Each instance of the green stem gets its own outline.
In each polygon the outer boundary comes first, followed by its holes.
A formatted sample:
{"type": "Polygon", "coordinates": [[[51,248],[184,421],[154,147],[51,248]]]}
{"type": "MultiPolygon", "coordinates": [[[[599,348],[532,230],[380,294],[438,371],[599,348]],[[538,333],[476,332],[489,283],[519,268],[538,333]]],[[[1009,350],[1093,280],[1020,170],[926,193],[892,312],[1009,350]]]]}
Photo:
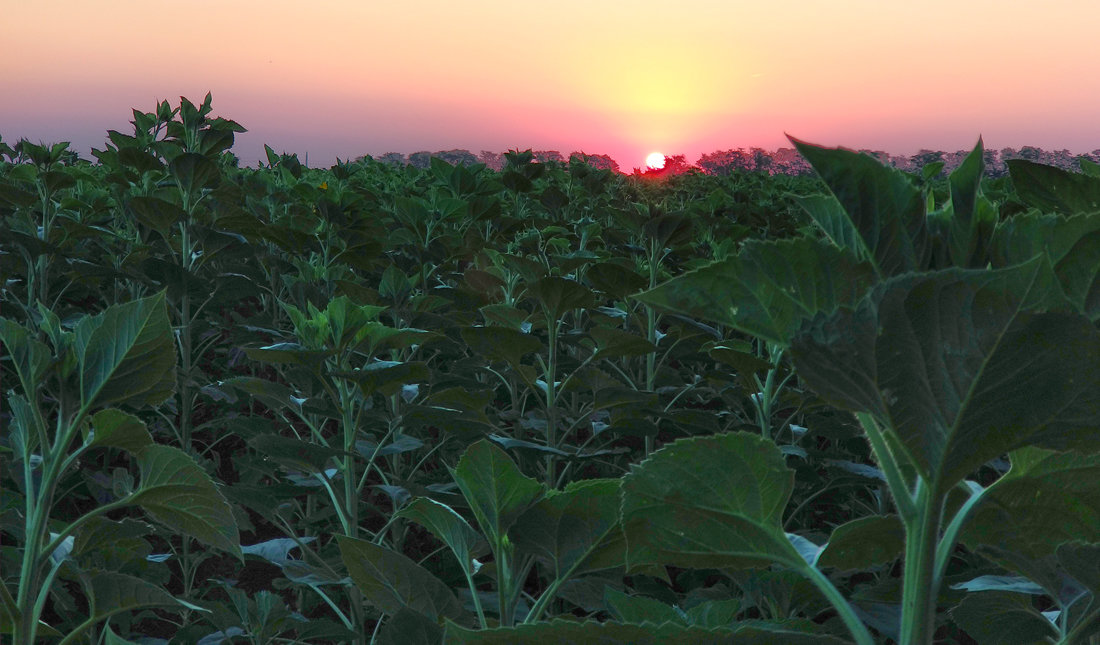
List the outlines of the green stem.
{"type": "Polygon", "coordinates": [[[851,605],[831,582],[817,567],[804,563],[802,569],[804,574],[825,597],[836,610],[852,635],[857,645],[874,645],[874,640],[867,628],[855,613],[851,605]]]}
{"type": "Polygon", "coordinates": [[[943,501],[933,495],[935,488],[922,479],[918,479],[915,497],[918,514],[905,523],[906,535],[900,640],[900,645],[923,645],[932,642],[938,593],[938,588],[934,584],[938,538],[939,504],[943,501]]]}

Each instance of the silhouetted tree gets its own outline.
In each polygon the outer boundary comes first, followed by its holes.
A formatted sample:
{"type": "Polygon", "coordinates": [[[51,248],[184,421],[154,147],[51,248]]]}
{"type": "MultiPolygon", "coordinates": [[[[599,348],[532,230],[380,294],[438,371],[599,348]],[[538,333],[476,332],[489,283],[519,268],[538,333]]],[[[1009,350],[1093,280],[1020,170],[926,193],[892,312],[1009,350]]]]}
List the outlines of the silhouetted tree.
{"type": "Polygon", "coordinates": [[[615,172],[619,172],[619,166],[610,156],[603,154],[589,154],[582,152],[572,152],[569,158],[571,162],[576,161],[582,163],[601,169],[607,169],[615,172]]]}

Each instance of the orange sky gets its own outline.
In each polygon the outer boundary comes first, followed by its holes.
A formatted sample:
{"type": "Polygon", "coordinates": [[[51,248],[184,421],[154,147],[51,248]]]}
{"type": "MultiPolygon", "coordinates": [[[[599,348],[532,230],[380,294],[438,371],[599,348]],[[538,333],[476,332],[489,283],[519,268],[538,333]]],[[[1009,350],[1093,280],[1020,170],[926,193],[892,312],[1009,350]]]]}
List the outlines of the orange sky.
{"type": "Polygon", "coordinates": [[[103,145],[107,128],[129,131],[130,108],[152,110],[157,100],[187,96],[197,102],[211,90],[215,113],[245,125],[234,152],[253,165],[264,145],[309,156],[310,166],[386,151],[547,149],[611,154],[625,170],[643,165],[646,153],[685,154],[692,163],[703,153],[739,147],[787,145],[783,132],[817,143],[911,154],[919,149],[968,150],[982,134],[988,148],[1034,146],[1083,152],[1100,148],[1100,75],[1095,72],[1100,3],[1091,1],[1031,0],[774,0],[751,2],[711,0],[559,0],[553,3],[495,0],[330,0],[191,0],[187,3],[143,0],[9,0],[3,7],[5,56],[0,57],[0,136],[5,142],[70,140],[81,154],[103,145]]]}

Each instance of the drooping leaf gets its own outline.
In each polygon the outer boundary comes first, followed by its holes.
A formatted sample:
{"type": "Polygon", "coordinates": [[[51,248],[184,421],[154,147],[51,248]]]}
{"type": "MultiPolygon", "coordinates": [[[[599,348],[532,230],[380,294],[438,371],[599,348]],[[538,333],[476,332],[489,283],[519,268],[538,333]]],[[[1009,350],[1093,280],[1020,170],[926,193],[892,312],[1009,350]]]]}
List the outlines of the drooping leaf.
{"type": "Polygon", "coordinates": [[[617,329],[599,326],[592,328],[589,332],[596,344],[597,350],[596,358],[614,358],[626,356],[639,356],[658,351],[658,347],[641,336],[617,329]]]}
{"type": "Polygon", "coordinates": [[[820,567],[834,567],[845,571],[866,569],[878,565],[888,564],[899,558],[904,551],[905,539],[904,527],[897,516],[875,515],[850,521],[834,529],[826,546],[815,563],[820,567]]]}
{"type": "Polygon", "coordinates": [[[585,562],[589,555],[602,544],[617,537],[620,509],[620,479],[598,479],[571,482],[563,491],[551,491],[517,519],[510,532],[513,542],[521,552],[529,553],[548,565],[555,579],[564,579],[586,569],[585,562]]]}
{"type": "Polygon", "coordinates": [[[80,572],[80,577],[88,598],[90,616],[74,630],[78,633],[99,622],[116,614],[151,607],[161,607],[202,611],[208,610],[174,597],[161,587],[137,577],[112,571],[89,570],[80,572]]]}
{"type": "Polygon", "coordinates": [[[1055,554],[1060,545],[1077,540],[1100,543],[1100,454],[1085,455],[1072,452],[1056,452],[1026,447],[1011,453],[1012,468],[1003,477],[989,486],[963,530],[962,541],[972,548],[982,545],[992,546],[1034,560],[1055,554]]]}
{"type": "Polygon", "coordinates": [[[927,227],[924,198],[920,190],[905,173],[883,165],[872,157],[849,150],[821,147],[788,137],[825,183],[846,212],[854,228],[860,235],[880,278],[924,269],[932,251],[927,227]]]}
{"type": "Polygon", "coordinates": [[[1066,313],[1034,313],[1048,309],[1066,308],[1047,265],[1038,259],[1028,264],[996,271],[957,269],[898,277],[884,283],[857,307],[814,319],[791,343],[795,369],[808,386],[837,407],[874,414],[923,475],[946,490],[991,459],[1019,447],[1031,444],[1063,447],[1092,445],[1098,439],[1091,421],[1100,410],[1100,371],[1088,367],[1100,359],[1100,336],[1085,317],[1066,313]]]}
{"type": "Polygon", "coordinates": [[[869,264],[858,262],[852,254],[825,242],[809,238],[797,238],[788,240],[746,243],[740,254],[684,274],[633,297],[647,304],[723,324],[775,343],[786,345],[803,320],[821,312],[829,313],[838,307],[855,303],[873,283],[874,275],[869,264]]]}
{"type": "Polygon", "coordinates": [[[131,503],[139,505],[158,521],[177,531],[241,558],[238,530],[231,508],[208,475],[185,452],[172,447],[154,444],[143,448],[137,455],[141,476],[140,486],[129,499],[131,503]]]}
{"type": "Polygon", "coordinates": [[[426,569],[404,555],[373,543],[345,536],[336,536],[342,559],[352,579],[368,601],[391,616],[405,608],[421,613],[436,621],[444,617],[457,618],[463,615],[463,610],[460,602],[446,585],[426,569]]]}
{"type": "Polygon", "coordinates": [[[1022,159],[1011,159],[1006,162],[1016,194],[1028,205],[1045,212],[1052,212],[1070,215],[1100,211],[1100,178],[1070,172],[1059,168],[1022,159]]]}
{"type": "Polygon", "coordinates": [[[951,611],[952,618],[980,645],[1037,645],[1050,642],[1058,636],[1057,631],[1048,619],[1032,606],[1032,600],[1026,595],[1008,592],[989,591],[968,594],[960,604],[951,611]]]}
{"type": "Polygon", "coordinates": [[[102,313],[82,319],[75,330],[81,380],[81,404],[86,407],[127,404],[132,406],[159,405],[175,392],[176,380],[176,361],[175,344],[165,302],[165,295],[163,291],[152,296],[124,304],[110,306],[102,313]]]}
{"type": "Polygon", "coordinates": [[[429,530],[433,535],[449,547],[462,567],[471,575],[477,570],[473,562],[474,558],[488,552],[488,546],[482,536],[475,531],[463,517],[447,505],[428,498],[421,497],[416,499],[398,512],[396,516],[412,520],[429,530]]]}
{"type": "Polygon", "coordinates": [[[251,545],[241,545],[242,554],[258,556],[276,565],[281,565],[289,560],[289,551],[301,548],[301,544],[309,544],[318,538],[310,536],[305,536],[297,539],[287,538],[275,538],[251,545]]]}
{"type": "Polygon", "coordinates": [[[657,563],[692,568],[739,568],[781,563],[798,568],[806,565],[781,528],[782,514],[793,488],[793,472],[786,468],[782,454],[773,442],[747,433],[730,433],[719,435],[679,440],[662,448],[630,471],[623,479],[622,523],[627,545],[628,572],[640,564],[657,563]]]}
{"type": "Polygon", "coordinates": [[[544,485],[522,474],[517,466],[505,452],[487,440],[482,439],[471,445],[464,453],[451,473],[470,506],[482,532],[492,545],[500,544],[503,537],[519,516],[544,495],[544,485]]]}
{"type": "Polygon", "coordinates": [[[356,370],[348,371],[339,370],[331,372],[333,375],[348,379],[356,383],[364,395],[369,397],[376,393],[380,393],[385,396],[389,396],[398,392],[405,384],[425,382],[429,381],[432,376],[431,371],[426,362],[376,361],[356,370]]]}

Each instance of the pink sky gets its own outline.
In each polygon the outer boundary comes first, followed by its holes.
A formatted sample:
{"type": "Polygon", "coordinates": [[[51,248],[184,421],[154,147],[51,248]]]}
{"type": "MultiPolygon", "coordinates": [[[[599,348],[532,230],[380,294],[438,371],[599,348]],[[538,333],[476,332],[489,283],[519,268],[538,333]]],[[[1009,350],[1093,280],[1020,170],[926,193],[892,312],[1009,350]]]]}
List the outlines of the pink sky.
{"type": "Polygon", "coordinates": [[[323,166],[358,155],[463,148],[474,152],[532,148],[610,154],[625,170],[643,165],[647,153],[685,154],[692,163],[702,154],[735,147],[786,147],[784,132],[817,143],[911,154],[922,148],[952,151],[972,147],[980,133],[989,148],[1032,146],[1085,153],[1100,147],[1100,76],[1095,73],[1095,33],[1100,24],[1100,3],[1093,1],[880,0],[658,1],[565,0],[549,3],[507,1],[247,0],[174,2],[123,0],[39,0],[5,3],[5,56],[0,59],[0,136],[5,142],[69,140],[81,155],[104,144],[106,129],[130,130],[131,108],[151,111],[158,100],[187,96],[197,102],[211,90],[215,115],[233,119],[249,129],[234,149],[244,163],[255,164],[264,146],[309,156],[310,165],[323,166]]]}

